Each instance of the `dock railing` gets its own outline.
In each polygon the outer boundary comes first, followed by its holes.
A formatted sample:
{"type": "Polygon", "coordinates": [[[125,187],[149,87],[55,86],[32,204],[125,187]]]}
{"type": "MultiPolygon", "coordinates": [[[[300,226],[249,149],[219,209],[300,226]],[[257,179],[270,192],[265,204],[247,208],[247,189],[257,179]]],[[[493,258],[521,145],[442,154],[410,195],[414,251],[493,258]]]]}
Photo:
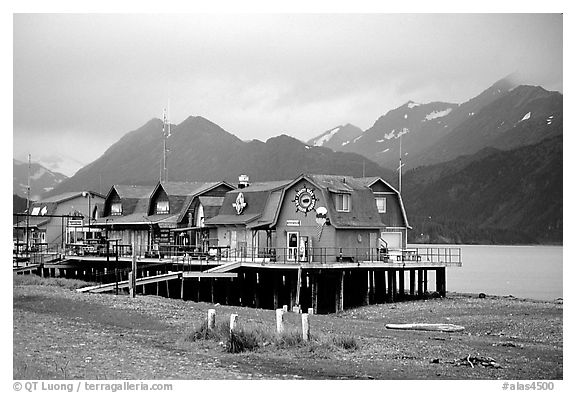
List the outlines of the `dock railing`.
{"type": "Polygon", "coordinates": [[[243,262],[276,263],[280,264],[331,263],[373,263],[377,262],[384,263],[428,263],[446,266],[461,266],[462,262],[461,248],[455,247],[423,247],[399,249],[365,248],[341,248],[337,247],[327,248],[309,248],[304,250],[295,248],[257,248],[241,247],[243,248],[218,250],[218,253],[209,253],[207,260],[212,260],[226,262],[236,261],[243,262]]]}

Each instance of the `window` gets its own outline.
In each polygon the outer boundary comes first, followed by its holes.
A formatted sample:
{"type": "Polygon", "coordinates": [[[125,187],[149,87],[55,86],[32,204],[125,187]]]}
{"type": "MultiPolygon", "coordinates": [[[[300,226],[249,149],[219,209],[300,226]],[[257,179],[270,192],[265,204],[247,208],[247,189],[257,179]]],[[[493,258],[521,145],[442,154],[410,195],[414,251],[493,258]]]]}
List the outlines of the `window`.
{"type": "Polygon", "coordinates": [[[40,212],[40,207],[34,207],[31,212],[31,215],[38,215],[40,212]]]}
{"type": "Polygon", "coordinates": [[[156,206],[156,214],[168,214],[169,212],[169,201],[157,201],[156,206]]]}
{"type": "Polygon", "coordinates": [[[378,196],[374,199],[376,199],[376,203],[377,207],[379,213],[386,213],[386,198],[381,196],[378,196]]]}
{"type": "Polygon", "coordinates": [[[122,213],[122,206],[121,202],[116,202],[111,204],[111,215],[121,215],[122,213]]]}
{"type": "Polygon", "coordinates": [[[342,212],[349,212],[350,210],[350,195],[348,194],[336,194],[336,210],[342,212]]]}

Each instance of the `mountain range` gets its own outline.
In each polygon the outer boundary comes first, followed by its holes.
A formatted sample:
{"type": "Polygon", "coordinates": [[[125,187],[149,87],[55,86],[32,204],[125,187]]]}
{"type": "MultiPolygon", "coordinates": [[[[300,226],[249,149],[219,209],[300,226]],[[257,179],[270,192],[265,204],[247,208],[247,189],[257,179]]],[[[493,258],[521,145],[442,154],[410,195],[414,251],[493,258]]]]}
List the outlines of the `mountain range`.
{"type": "Polygon", "coordinates": [[[402,161],[406,168],[413,168],[448,161],[464,154],[472,154],[486,147],[496,147],[500,149],[510,149],[535,143],[552,136],[562,134],[562,112],[563,98],[560,93],[547,91],[538,86],[519,85],[511,76],[498,81],[477,96],[461,104],[438,102],[421,104],[410,101],[400,107],[390,111],[376,121],[373,126],[357,136],[349,139],[342,138],[337,131],[331,138],[336,140],[345,139],[340,144],[331,146],[334,150],[359,153],[390,169],[397,169],[402,147],[402,161]]]}
{"type": "MultiPolygon", "coordinates": [[[[397,171],[401,141],[403,168],[402,193],[412,228],[409,240],[415,242],[490,243],[562,243],[562,160],[563,94],[515,82],[512,78],[504,78],[462,104],[435,102],[421,104],[410,101],[378,118],[372,127],[364,131],[350,124],[331,128],[305,143],[284,134],[264,141],[243,141],[202,116],[190,116],[181,123],[171,127],[172,133],[168,140],[168,180],[180,181],[225,180],[235,183],[239,174],[248,174],[252,181],[290,179],[301,173],[326,173],[359,176],[379,176],[399,187],[397,171]]],[[[162,154],[162,120],[152,119],[141,127],[126,134],[100,157],[45,194],[50,195],[82,189],[90,189],[105,194],[113,184],[154,184],[159,179],[162,154]]]]}
{"type": "Polygon", "coordinates": [[[37,199],[42,195],[53,190],[54,188],[67,179],[67,176],[57,172],[54,172],[37,163],[31,163],[30,168],[28,168],[28,164],[19,160],[13,159],[13,194],[19,195],[20,197],[27,198],[28,177],[30,180],[30,199],[37,199]]]}
{"type": "MultiPolygon", "coordinates": [[[[375,163],[356,153],[336,152],[324,147],[309,146],[294,138],[284,135],[271,138],[264,142],[256,140],[245,142],[208,120],[200,116],[190,116],[181,123],[171,127],[171,136],[167,139],[168,153],[167,157],[168,179],[172,181],[207,181],[216,179],[229,181],[235,184],[240,174],[248,174],[252,182],[293,178],[302,173],[334,173],[358,176],[381,176],[387,178],[393,177],[393,172],[385,169],[375,163]]],[[[56,189],[49,191],[47,195],[88,188],[105,194],[113,184],[154,184],[159,180],[162,157],[162,136],[163,122],[158,119],[152,119],[138,129],[128,133],[106,151],[100,158],[81,169],[73,176],[60,184],[56,189]]]]}

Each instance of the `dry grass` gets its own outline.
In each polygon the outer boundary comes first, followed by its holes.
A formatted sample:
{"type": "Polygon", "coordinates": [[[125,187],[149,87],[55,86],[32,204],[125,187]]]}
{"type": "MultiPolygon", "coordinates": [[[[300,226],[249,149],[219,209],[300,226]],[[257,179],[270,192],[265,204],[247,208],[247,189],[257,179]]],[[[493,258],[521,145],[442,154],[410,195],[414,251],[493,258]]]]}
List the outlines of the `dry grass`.
{"type": "Polygon", "coordinates": [[[28,275],[20,274],[13,274],[13,285],[16,286],[30,285],[55,286],[73,290],[80,288],[96,285],[96,283],[73,279],[59,278],[55,278],[49,277],[45,278],[38,276],[34,274],[26,274],[28,275]]]}
{"type": "Polygon", "coordinates": [[[278,350],[308,346],[316,347],[323,346],[333,350],[339,348],[350,351],[358,350],[360,346],[354,337],[350,335],[321,334],[311,337],[309,341],[304,341],[301,331],[294,328],[289,328],[281,333],[277,333],[274,329],[261,324],[249,323],[239,327],[232,332],[230,332],[228,324],[223,321],[216,324],[214,329],[208,329],[208,324],[207,319],[203,319],[195,330],[185,335],[183,341],[186,342],[194,342],[202,340],[214,341],[219,343],[223,343],[227,352],[232,353],[239,353],[247,351],[254,351],[258,349],[267,347],[278,350]]]}

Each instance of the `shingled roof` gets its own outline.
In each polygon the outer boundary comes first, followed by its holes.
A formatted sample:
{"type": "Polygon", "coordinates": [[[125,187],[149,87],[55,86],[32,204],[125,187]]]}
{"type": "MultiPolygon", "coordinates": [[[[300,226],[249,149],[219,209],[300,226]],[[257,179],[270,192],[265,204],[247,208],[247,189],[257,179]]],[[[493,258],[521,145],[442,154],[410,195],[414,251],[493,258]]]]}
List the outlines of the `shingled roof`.
{"type": "Polygon", "coordinates": [[[205,225],[246,225],[260,218],[264,212],[268,203],[269,198],[272,193],[276,191],[280,191],[292,180],[278,181],[255,183],[251,184],[247,187],[230,191],[226,194],[218,215],[210,219],[205,221],[205,225]],[[242,214],[238,215],[234,206],[239,193],[244,195],[246,206],[243,211],[242,214]]]}
{"type": "Polygon", "coordinates": [[[319,188],[325,201],[331,201],[326,203],[326,206],[331,225],[337,228],[343,229],[350,228],[358,229],[363,228],[381,228],[383,225],[380,219],[373,193],[364,183],[356,178],[350,176],[332,175],[304,174],[295,180],[294,184],[304,178],[319,188]],[[346,193],[351,195],[351,208],[349,212],[343,212],[337,211],[333,202],[334,195],[340,193],[346,193]]]}

